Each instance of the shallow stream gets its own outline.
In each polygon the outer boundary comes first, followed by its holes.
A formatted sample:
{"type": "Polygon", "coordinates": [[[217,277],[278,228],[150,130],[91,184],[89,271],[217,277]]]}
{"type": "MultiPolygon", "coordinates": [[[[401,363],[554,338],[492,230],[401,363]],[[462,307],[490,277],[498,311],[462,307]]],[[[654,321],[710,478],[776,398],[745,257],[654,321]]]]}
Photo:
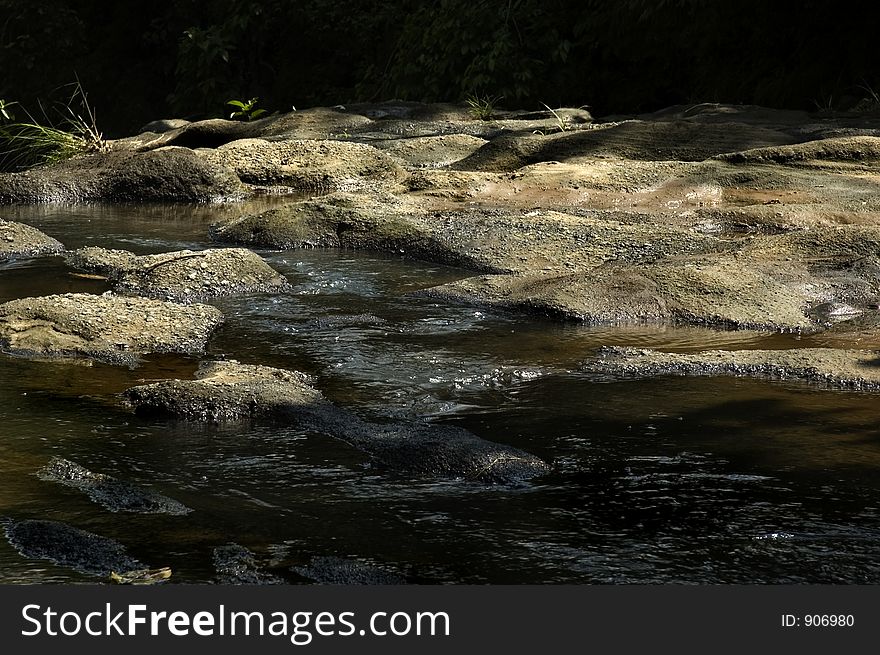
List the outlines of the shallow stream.
{"type": "MultiPolygon", "coordinates": [[[[153,566],[171,566],[175,582],[212,582],[212,549],[232,541],[248,547],[269,569],[293,582],[306,582],[288,569],[330,555],[378,566],[420,583],[880,583],[880,436],[877,394],[821,390],[805,384],[722,378],[615,379],[579,373],[579,365],[603,345],[643,346],[684,352],[713,348],[788,348],[807,345],[795,336],[676,328],[601,328],[564,324],[438,301],[418,291],[466,276],[466,271],[372,254],[317,250],[259,251],[293,286],[288,293],[216,300],[227,320],[210,342],[208,356],[307,371],[330,401],[370,418],[424,419],[466,427],[481,437],[519,447],[554,463],[554,473],[533,483],[511,486],[406,478],[373,471],[366,456],[341,442],[289,428],[257,424],[210,426],[137,418],[121,405],[116,394],[140,381],[190,376],[199,362],[187,357],[151,357],[136,369],[0,357],[0,517],[53,519],[121,541],[133,556],[153,566]],[[186,516],[109,513],[76,490],[41,480],[34,474],[54,455],[169,495],[195,510],[186,516]]],[[[31,224],[73,248],[92,244],[144,253],[213,246],[206,237],[209,222],[241,212],[241,206],[97,206],[5,207],[2,217],[31,224]]],[[[0,300],[73,291],[104,292],[105,282],[74,275],[59,256],[0,263],[0,300]]],[[[27,560],[0,539],[0,583],[89,582],[94,579],[40,560],[27,560]]]]}

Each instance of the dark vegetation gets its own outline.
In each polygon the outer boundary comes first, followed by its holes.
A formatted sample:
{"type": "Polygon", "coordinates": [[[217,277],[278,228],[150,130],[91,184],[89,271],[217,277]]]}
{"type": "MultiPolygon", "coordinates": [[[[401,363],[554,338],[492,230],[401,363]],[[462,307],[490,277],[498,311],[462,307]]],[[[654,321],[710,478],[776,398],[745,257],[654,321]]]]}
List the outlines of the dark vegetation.
{"type": "Polygon", "coordinates": [[[872,2],[813,0],[615,0],[392,0],[202,1],[0,0],[0,98],[29,107],[78,75],[110,136],[132,131],[151,119],[172,116],[192,118],[229,115],[228,100],[260,97],[260,107],[269,111],[392,98],[428,101],[462,101],[469,97],[503,97],[503,106],[540,109],[542,105],[590,106],[594,114],[635,113],[678,103],[714,101],[824,110],[847,109],[880,88],[880,52],[875,43],[875,23],[867,18],[872,2]]]}

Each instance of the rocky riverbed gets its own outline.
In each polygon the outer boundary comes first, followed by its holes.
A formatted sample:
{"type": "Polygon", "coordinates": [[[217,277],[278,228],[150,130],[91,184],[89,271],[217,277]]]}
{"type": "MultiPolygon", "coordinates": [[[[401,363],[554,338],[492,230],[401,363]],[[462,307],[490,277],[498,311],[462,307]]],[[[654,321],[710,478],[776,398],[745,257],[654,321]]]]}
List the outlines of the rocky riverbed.
{"type": "MultiPolygon", "coordinates": [[[[478,434],[480,430],[373,412],[370,416],[325,397],[313,372],[247,363],[248,351],[223,353],[246,363],[219,360],[209,347],[230,306],[254,296],[282,304],[293,283],[266,259],[266,252],[311,249],[371,252],[459,268],[460,275],[417,289],[407,297],[485,311],[622,330],[648,326],[747,332],[757,340],[790,335],[782,349],[692,347],[686,352],[610,347],[585,352],[564,374],[608,381],[654,377],[754,377],[838,390],[875,391],[880,388],[876,362],[880,335],[880,115],[822,115],[715,104],[675,107],[649,115],[595,119],[582,109],[500,113],[495,121],[476,120],[462,106],[391,102],[292,112],[246,123],[227,121],[157,121],[135,136],[111,142],[109,151],[26,172],[0,174],[0,203],[175,201],[224,204],[224,217],[203,230],[214,246],[137,254],[123,242],[66,249],[61,241],[22,222],[0,220],[0,263],[51,257],[58,267],[106,286],[106,290],[21,297],[0,305],[0,349],[6,356],[138,368],[151,354],[182,355],[202,364],[141,380],[109,401],[118,410],[178,423],[283,425],[328,438],[364,456],[380,476],[516,486],[564,474],[568,465],[478,434]],[[276,201],[260,210],[230,211],[234,201],[269,197],[276,201]]],[[[82,493],[106,510],[190,517],[190,505],[58,457],[41,469],[41,479],[82,493]]],[[[145,568],[113,544],[101,547],[121,560],[110,565],[88,562],[89,545],[103,538],[57,523],[15,519],[5,531],[17,552],[94,573],[145,568]],[[59,535],[78,544],[74,555],[45,547],[59,535]]],[[[402,576],[317,554],[306,564],[285,568],[286,573],[321,582],[347,579],[369,583],[402,576]]],[[[274,583],[283,578],[262,571],[252,553],[236,543],[213,549],[217,579],[274,583]]],[[[315,318],[297,327],[308,340],[309,331],[377,330],[394,333],[395,324],[363,307],[354,313],[315,318]]]]}

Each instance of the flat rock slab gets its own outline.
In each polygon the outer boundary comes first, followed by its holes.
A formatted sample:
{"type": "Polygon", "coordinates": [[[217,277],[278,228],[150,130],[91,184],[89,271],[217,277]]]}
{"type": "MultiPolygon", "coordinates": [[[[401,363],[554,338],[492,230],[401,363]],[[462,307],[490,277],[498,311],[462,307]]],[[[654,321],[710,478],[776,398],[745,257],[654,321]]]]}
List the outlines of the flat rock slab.
{"type": "Polygon", "coordinates": [[[647,349],[608,347],[601,350],[598,358],[585,364],[583,370],[627,377],[645,377],[679,375],[698,376],[731,376],[786,380],[800,380],[830,387],[866,390],[880,390],[880,351],[822,348],[807,348],[787,350],[747,350],[729,351],[715,350],[689,354],[668,353],[647,349]]]}
{"type": "Polygon", "coordinates": [[[242,182],[259,186],[279,186],[297,189],[340,189],[361,187],[365,181],[398,181],[406,175],[403,168],[389,155],[365,144],[328,140],[310,140],[268,141],[261,139],[241,139],[221,146],[213,150],[200,151],[205,161],[217,167],[233,170],[242,182]]]}
{"type": "Polygon", "coordinates": [[[62,252],[65,248],[61,242],[28,225],[5,220],[0,217],[0,262],[17,257],[34,257],[62,252]]]}
{"type": "Polygon", "coordinates": [[[107,275],[116,293],[143,296],[178,302],[202,301],[212,298],[239,294],[280,291],[288,287],[287,279],[271,268],[257,253],[241,248],[227,248],[198,251],[185,250],[159,254],[138,256],[124,250],[113,250],[96,247],[85,247],[68,254],[67,260],[70,265],[78,269],[107,275]]]}
{"type": "Polygon", "coordinates": [[[166,496],[115,478],[106,474],[92,472],[76,463],[59,457],[53,457],[47,465],[37,474],[41,479],[61,484],[84,492],[93,501],[112,512],[129,512],[145,514],[159,514],[184,515],[193,511],[179,502],[166,496]]]}
{"type": "Polygon", "coordinates": [[[302,373],[263,366],[241,364],[232,360],[202,363],[194,380],[169,380],[130,388],[124,394],[127,401],[141,414],[149,415],[153,414],[168,415],[193,421],[220,422],[274,416],[324,402],[322,393],[310,385],[311,378],[302,373]]]}
{"type": "Polygon", "coordinates": [[[282,420],[345,442],[370,455],[378,468],[399,474],[463,479],[493,483],[510,483],[529,479],[548,473],[551,468],[538,457],[513,447],[484,440],[461,428],[413,423],[373,423],[330,403],[311,385],[308,376],[298,372],[228,361],[204,363],[197,372],[195,380],[171,380],[129,388],[123,395],[138,414],[176,417],[186,420],[218,422],[261,418],[282,420]]]}
{"type": "Polygon", "coordinates": [[[147,569],[145,565],[127,554],[124,546],[114,540],[58,522],[45,520],[24,520],[8,524],[5,531],[6,537],[14,549],[26,558],[48,560],[58,565],[68,567],[83,573],[105,577],[115,574],[147,569]]]}
{"type": "Polygon", "coordinates": [[[209,337],[222,321],[222,313],[214,307],[199,304],[185,305],[143,298],[128,298],[105,294],[100,296],[89,294],[65,294],[14,300],[0,305],[0,352],[34,358],[83,358],[119,364],[133,365],[146,353],[202,354],[209,337]]]}

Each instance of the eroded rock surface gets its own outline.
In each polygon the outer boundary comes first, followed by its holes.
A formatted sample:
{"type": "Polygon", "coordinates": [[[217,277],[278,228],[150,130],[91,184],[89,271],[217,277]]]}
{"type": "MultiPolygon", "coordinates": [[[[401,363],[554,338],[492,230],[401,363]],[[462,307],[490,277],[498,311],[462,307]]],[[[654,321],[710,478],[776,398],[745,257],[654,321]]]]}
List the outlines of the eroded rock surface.
{"type": "Polygon", "coordinates": [[[410,475],[461,478],[480,481],[505,483],[529,479],[549,472],[549,466],[539,458],[516,448],[484,440],[462,428],[414,423],[377,423],[365,420],[328,402],[319,391],[310,385],[308,377],[301,373],[261,366],[245,365],[230,361],[203,363],[193,380],[171,380],[133,387],[123,394],[138,414],[168,416],[199,421],[225,421],[258,418],[275,418],[341,440],[370,455],[379,469],[410,475]]]}
{"type": "Polygon", "coordinates": [[[281,291],[289,285],[285,278],[274,270],[257,254],[242,248],[229,248],[194,251],[187,250],[151,255],[136,256],[128,251],[86,247],[67,254],[67,262],[75,268],[108,276],[116,292],[126,295],[137,295],[179,302],[201,301],[216,297],[249,293],[281,291]]]}
{"type": "Polygon", "coordinates": [[[303,373],[262,366],[242,364],[234,361],[203,362],[193,380],[168,380],[131,388],[125,392],[125,398],[143,415],[161,414],[195,421],[218,422],[277,416],[290,412],[311,408],[324,402],[322,394],[310,384],[311,379],[303,373]]]}
{"type": "Polygon", "coordinates": [[[105,474],[92,472],[76,463],[59,457],[53,457],[49,462],[38,474],[41,479],[57,483],[77,489],[85,493],[94,502],[113,512],[129,512],[145,514],[160,514],[183,515],[193,511],[174,499],[105,474]]]}
{"type": "Polygon", "coordinates": [[[14,300],[0,305],[0,351],[15,355],[37,358],[56,358],[60,357],[83,358],[122,364],[134,364],[142,356],[149,353],[201,354],[211,333],[222,321],[222,313],[215,308],[201,304],[186,305],[142,298],[128,298],[110,295],[66,294],[14,300]]]}
{"type": "Polygon", "coordinates": [[[0,203],[74,202],[103,201],[163,201],[202,202],[245,197],[247,190],[232,170],[211,165],[191,149],[179,147],[169,147],[145,152],[122,150],[80,156],[49,167],[42,167],[23,172],[0,174],[0,203]]]}
{"type": "Polygon", "coordinates": [[[5,220],[0,217],[0,262],[17,257],[33,257],[62,252],[65,246],[59,241],[28,225],[5,220]]]}
{"type": "Polygon", "coordinates": [[[714,350],[687,354],[669,353],[648,349],[609,347],[603,349],[595,360],[585,363],[584,370],[628,377],[644,377],[678,375],[699,376],[734,376],[784,380],[799,380],[830,387],[869,390],[880,390],[880,351],[824,348],[803,348],[788,350],[742,350],[732,351],[714,350]]]}

